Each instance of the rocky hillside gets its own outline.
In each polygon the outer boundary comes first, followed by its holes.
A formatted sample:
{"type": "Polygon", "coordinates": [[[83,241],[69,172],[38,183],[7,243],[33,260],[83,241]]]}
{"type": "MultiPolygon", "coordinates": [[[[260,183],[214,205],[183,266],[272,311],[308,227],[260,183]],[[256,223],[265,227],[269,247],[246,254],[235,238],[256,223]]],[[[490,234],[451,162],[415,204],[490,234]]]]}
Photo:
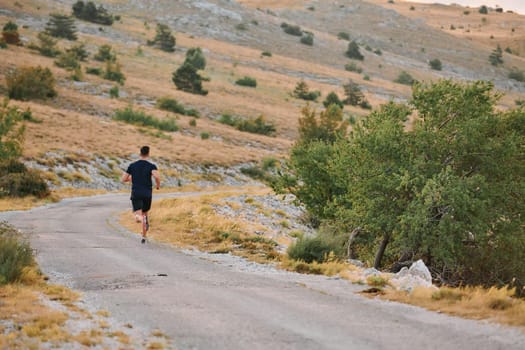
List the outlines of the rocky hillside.
{"type": "MultiPolygon", "coordinates": [[[[290,96],[295,86],[302,78],[312,90],[320,90],[321,96],[313,105],[320,109],[327,94],[333,90],[343,97],[342,85],[350,79],[358,83],[373,107],[390,100],[407,100],[412,92],[409,86],[393,82],[403,70],[418,80],[429,81],[442,78],[465,80],[491,80],[504,95],[500,103],[502,108],[515,107],[515,101],[525,98],[525,84],[508,78],[510,70],[525,70],[525,61],[520,44],[525,23],[525,17],[516,14],[491,12],[486,15],[457,6],[416,5],[378,0],[301,1],[211,0],[107,1],[103,6],[119,19],[110,27],[77,20],[78,42],[84,43],[90,55],[81,68],[103,67],[92,58],[102,44],[112,45],[127,80],[119,89],[119,98],[109,98],[115,83],[86,73],[77,81],[71,80],[71,72],[56,66],[55,59],[42,56],[28,47],[45,27],[51,13],[71,13],[74,0],[19,0],[0,4],[0,23],[14,22],[18,25],[23,45],[0,50],[0,92],[7,93],[5,75],[18,67],[39,65],[51,69],[57,81],[57,97],[44,101],[14,102],[22,108],[29,108],[42,123],[27,123],[24,155],[29,164],[35,164],[49,172],[50,180],[58,184],[77,182],[110,188],[100,176],[113,181],[125,162],[145,143],[153,145],[153,157],[160,160],[177,175],[176,165],[215,165],[220,167],[259,162],[263,159],[285,157],[297,134],[297,121],[305,101],[290,96]],[[201,46],[207,61],[204,86],[210,92],[205,97],[178,91],[171,80],[172,74],[181,64],[188,49],[201,46]],[[160,132],[112,120],[115,111],[130,106],[160,119],[176,117],[178,131],[160,132]],[[225,113],[246,121],[261,116],[276,127],[276,133],[271,136],[243,132],[217,121],[225,113]],[[157,23],[168,25],[176,38],[175,52],[168,53],[147,45],[147,41],[153,39],[157,23]],[[183,105],[198,111],[200,118],[162,111],[156,107],[157,99],[164,96],[175,99],[183,105]],[[313,37],[313,45],[304,45],[298,37],[283,32],[283,25],[296,26],[313,37]],[[356,40],[364,57],[362,61],[352,60],[345,56],[349,40],[356,40]],[[498,44],[504,49],[502,65],[490,65],[488,57],[498,44]],[[257,88],[239,86],[234,82],[245,75],[257,80],[257,88]],[[428,62],[435,59],[442,61],[442,70],[432,70],[428,62]],[[360,71],[347,71],[344,66],[352,62],[360,71]],[[60,165],[69,164],[72,169],[60,171],[60,165]],[[107,171],[93,171],[95,163],[107,171]]],[[[359,119],[370,111],[345,105],[345,116],[359,119]]],[[[60,39],[58,45],[63,51],[76,43],[60,39]]]]}

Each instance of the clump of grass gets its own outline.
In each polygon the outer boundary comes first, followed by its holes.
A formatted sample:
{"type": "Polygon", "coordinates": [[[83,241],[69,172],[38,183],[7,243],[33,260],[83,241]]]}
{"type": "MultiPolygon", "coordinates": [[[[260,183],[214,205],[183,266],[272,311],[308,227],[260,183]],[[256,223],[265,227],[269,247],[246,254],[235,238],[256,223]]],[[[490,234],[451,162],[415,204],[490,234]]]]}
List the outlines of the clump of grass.
{"type": "Polygon", "coordinates": [[[113,119],[136,125],[152,127],[164,131],[177,131],[178,129],[175,119],[168,118],[161,120],[145,113],[146,112],[133,110],[132,106],[129,106],[122,110],[116,110],[113,119]]]}
{"type": "Polygon", "coordinates": [[[377,287],[382,288],[389,284],[388,279],[382,276],[378,275],[370,275],[372,276],[368,276],[366,280],[368,285],[369,285],[373,287],[377,287]]]}
{"type": "Polygon", "coordinates": [[[24,275],[24,271],[35,266],[35,263],[31,248],[28,242],[23,241],[16,230],[11,226],[5,223],[0,223],[0,285],[22,281],[24,275]]]}
{"type": "Polygon", "coordinates": [[[200,115],[198,111],[192,108],[187,108],[176,100],[168,97],[162,97],[157,100],[157,106],[159,109],[188,116],[199,117],[200,115]]]}
{"type": "Polygon", "coordinates": [[[339,261],[335,259],[329,259],[328,261],[320,263],[316,261],[309,263],[299,260],[295,260],[284,257],[281,260],[280,267],[284,269],[301,273],[312,274],[324,275],[329,276],[333,276],[338,274],[348,269],[348,265],[346,263],[339,261]]]}

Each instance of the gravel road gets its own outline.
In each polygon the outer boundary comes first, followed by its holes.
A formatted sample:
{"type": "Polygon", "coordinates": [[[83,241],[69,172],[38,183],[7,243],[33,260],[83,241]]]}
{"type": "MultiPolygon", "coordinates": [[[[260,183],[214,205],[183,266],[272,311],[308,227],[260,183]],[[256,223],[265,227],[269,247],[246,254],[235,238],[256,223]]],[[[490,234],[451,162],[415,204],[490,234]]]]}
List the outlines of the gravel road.
{"type": "Polygon", "coordinates": [[[115,322],[130,323],[146,329],[159,329],[171,338],[176,349],[463,349],[489,350],[500,349],[525,349],[525,334],[518,329],[481,322],[456,318],[401,304],[367,299],[355,293],[360,287],[340,279],[296,274],[250,264],[234,257],[186,252],[153,242],[141,245],[138,237],[116,225],[116,215],[129,207],[128,194],[112,194],[85,198],[68,199],[59,203],[23,212],[0,213],[0,220],[6,220],[29,235],[32,245],[37,251],[37,259],[44,273],[50,276],[52,282],[62,283],[82,292],[84,301],[89,305],[108,310],[115,322]]]}

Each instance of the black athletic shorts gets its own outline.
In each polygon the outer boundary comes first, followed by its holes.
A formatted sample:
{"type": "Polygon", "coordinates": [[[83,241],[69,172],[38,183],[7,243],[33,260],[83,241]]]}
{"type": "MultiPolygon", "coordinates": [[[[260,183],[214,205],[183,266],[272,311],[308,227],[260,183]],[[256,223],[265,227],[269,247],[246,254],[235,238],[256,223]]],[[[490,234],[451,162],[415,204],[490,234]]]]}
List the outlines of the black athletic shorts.
{"type": "Polygon", "coordinates": [[[151,207],[152,199],[151,197],[133,197],[131,198],[133,210],[134,212],[140,210],[144,211],[145,212],[149,211],[151,207]]]}

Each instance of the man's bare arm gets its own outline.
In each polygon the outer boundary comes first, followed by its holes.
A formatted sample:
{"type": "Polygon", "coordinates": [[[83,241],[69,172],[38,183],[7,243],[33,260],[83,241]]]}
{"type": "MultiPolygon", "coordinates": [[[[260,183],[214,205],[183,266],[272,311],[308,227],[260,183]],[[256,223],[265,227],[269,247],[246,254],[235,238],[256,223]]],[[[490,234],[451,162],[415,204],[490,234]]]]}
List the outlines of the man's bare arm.
{"type": "Polygon", "coordinates": [[[156,188],[157,190],[160,189],[160,175],[158,170],[153,170],[152,172],[152,176],[154,177],[156,184],[156,188]]]}
{"type": "Polygon", "coordinates": [[[124,172],[121,178],[121,182],[123,182],[123,183],[131,181],[131,175],[126,172],[124,172]]]}

